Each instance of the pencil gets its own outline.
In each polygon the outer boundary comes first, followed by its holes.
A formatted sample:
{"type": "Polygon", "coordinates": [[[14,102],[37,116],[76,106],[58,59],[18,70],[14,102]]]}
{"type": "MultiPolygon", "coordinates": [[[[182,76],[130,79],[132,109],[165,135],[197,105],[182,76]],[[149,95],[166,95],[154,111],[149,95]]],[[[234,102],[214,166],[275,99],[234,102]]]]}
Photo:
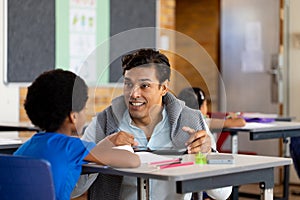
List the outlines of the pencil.
{"type": "Polygon", "coordinates": [[[193,162],[182,162],[184,163],[180,163],[172,164],[164,165],[157,167],[160,169],[164,169],[176,167],[187,166],[192,165],[195,163],[193,162]]]}

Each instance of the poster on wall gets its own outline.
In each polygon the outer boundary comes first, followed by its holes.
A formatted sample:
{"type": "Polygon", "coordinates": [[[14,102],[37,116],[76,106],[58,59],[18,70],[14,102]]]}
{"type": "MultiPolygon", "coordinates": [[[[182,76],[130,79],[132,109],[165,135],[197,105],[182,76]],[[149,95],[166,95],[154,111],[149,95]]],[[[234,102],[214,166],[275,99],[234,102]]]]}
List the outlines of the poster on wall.
{"type": "Polygon", "coordinates": [[[241,57],[242,63],[242,72],[247,72],[245,73],[254,72],[263,72],[264,70],[264,52],[262,48],[262,37],[261,22],[257,21],[250,21],[245,24],[245,42],[244,40],[245,47],[241,57]]]}
{"type": "Polygon", "coordinates": [[[97,43],[96,34],[97,30],[96,13],[96,0],[86,0],[82,1],[78,0],[70,0],[69,9],[69,34],[70,66],[70,70],[81,75],[90,82],[96,82],[97,76],[96,78],[97,71],[96,67],[96,63],[84,63],[87,62],[92,62],[95,61],[90,59],[87,61],[87,58],[91,52],[96,48],[97,43]]]}

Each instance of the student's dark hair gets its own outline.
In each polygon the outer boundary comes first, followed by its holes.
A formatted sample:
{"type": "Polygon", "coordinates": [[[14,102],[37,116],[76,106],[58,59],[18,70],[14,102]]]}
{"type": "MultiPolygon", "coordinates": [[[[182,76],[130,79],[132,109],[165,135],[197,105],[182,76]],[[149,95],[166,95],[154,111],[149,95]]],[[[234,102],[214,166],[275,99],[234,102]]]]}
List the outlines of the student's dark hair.
{"type": "Polygon", "coordinates": [[[32,84],[28,88],[28,90],[24,105],[27,114],[32,123],[40,128],[45,131],[52,132],[56,131],[60,128],[64,121],[72,111],[78,112],[84,109],[86,102],[88,98],[88,91],[87,86],[83,79],[78,76],[72,72],[59,69],[55,69],[43,73],[34,80],[32,84]]]}
{"type": "Polygon", "coordinates": [[[197,87],[187,87],[189,88],[184,88],[178,95],[178,99],[183,100],[188,107],[195,109],[200,109],[205,99],[206,99],[205,94],[203,90],[197,87]]]}
{"type": "Polygon", "coordinates": [[[123,75],[124,75],[126,70],[129,70],[136,67],[150,67],[154,66],[156,69],[156,75],[160,83],[162,83],[166,80],[170,80],[170,72],[171,74],[170,64],[168,58],[163,54],[153,49],[140,49],[138,50],[133,52],[122,57],[122,63],[123,75]]]}

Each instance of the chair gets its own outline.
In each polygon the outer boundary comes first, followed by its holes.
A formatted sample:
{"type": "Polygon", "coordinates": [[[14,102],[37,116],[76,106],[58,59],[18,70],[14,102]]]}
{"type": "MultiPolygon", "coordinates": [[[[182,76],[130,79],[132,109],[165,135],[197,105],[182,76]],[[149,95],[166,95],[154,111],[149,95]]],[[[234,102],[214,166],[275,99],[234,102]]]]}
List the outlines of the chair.
{"type": "Polygon", "coordinates": [[[17,200],[21,199],[42,200],[55,200],[55,190],[50,167],[50,163],[44,160],[36,159],[23,156],[19,156],[5,155],[1,154],[0,157],[0,194],[1,200],[17,200]]]}
{"type": "MultiPolygon", "coordinates": [[[[223,147],[224,144],[229,137],[230,139],[230,132],[221,132],[217,140],[217,151],[221,153],[231,153],[231,150],[224,150],[223,147]]],[[[238,151],[238,154],[256,155],[258,154],[256,152],[244,151],[238,151]]]]}
{"type": "MultiPolygon", "coordinates": [[[[300,177],[300,147],[300,137],[291,137],[290,144],[290,155],[293,160],[293,164],[298,176],[299,179],[300,177]]],[[[293,193],[291,194],[300,196],[300,191],[295,191],[295,190],[291,192],[293,193]]]]}
{"type": "Polygon", "coordinates": [[[293,164],[297,173],[297,174],[300,179],[300,147],[299,149],[300,145],[300,137],[291,137],[290,146],[290,153],[291,157],[293,160],[293,164]]]}

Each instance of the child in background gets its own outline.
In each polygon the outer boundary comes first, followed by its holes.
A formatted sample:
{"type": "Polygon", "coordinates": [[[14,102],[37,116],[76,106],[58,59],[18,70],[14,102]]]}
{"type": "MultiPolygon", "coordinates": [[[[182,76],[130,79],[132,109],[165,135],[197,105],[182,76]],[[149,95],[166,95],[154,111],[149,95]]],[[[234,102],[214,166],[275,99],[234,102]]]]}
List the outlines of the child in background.
{"type": "Polygon", "coordinates": [[[209,128],[214,130],[221,129],[224,127],[241,127],[246,125],[246,121],[245,120],[234,113],[229,113],[225,119],[212,118],[208,118],[207,113],[208,109],[207,108],[207,100],[204,91],[199,88],[195,87],[191,88],[186,88],[181,91],[178,96],[179,99],[183,100],[188,107],[195,109],[199,109],[206,119],[206,121],[209,126],[209,128]]]}
{"type": "Polygon", "coordinates": [[[97,144],[90,142],[82,141],[80,138],[71,136],[81,132],[85,122],[85,108],[88,97],[88,91],[87,86],[83,79],[69,71],[65,71],[60,69],[57,69],[42,73],[29,87],[24,106],[27,114],[32,123],[44,131],[36,134],[19,148],[13,155],[31,156],[35,158],[44,159],[50,162],[55,187],[56,199],[65,200],[69,200],[73,189],[81,173],[81,168],[85,161],[89,161],[114,167],[138,167],[141,161],[137,155],[126,150],[116,149],[111,141],[116,139],[114,134],[105,138],[97,144]]]}
{"type": "MultiPolygon", "coordinates": [[[[178,99],[183,100],[187,106],[193,109],[195,109],[200,110],[202,114],[205,118],[208,125],[211,130],[222,130],[223,127],[241,127],[245,125],[246,124],[245,120],[232,113],[229,113],[226,118],[222,119],[218,119],[214,118],[215,119],[208,118],[207,114],[208,110],[207,105],[207,99],[206,99],[204,91],[199,88],[193,87],[194,88],[189,87],[182,90],[178,95],[178,99]]],[[[207,195],[208,193],[204,192],[202,198],[199,199],[203,199],[208,200],[212,198],[209,197],[214,197],[214,198],[213,199],[217,199],[221,198],[216,197],[211,194],[207,195]]],[[[198,194],[194,192],[195,198],[193,199],[198,199],[198,194]]],[[[225,194],[226,190],[231,189],[230,187],[228,188],[224,187],[226,188],[223,188],[225,194]]],[[[217,149],[218,147],[218,141],[217,143],[217,149]]],[[[222,191],[222,188],[219,190],[222,191]]]]}

